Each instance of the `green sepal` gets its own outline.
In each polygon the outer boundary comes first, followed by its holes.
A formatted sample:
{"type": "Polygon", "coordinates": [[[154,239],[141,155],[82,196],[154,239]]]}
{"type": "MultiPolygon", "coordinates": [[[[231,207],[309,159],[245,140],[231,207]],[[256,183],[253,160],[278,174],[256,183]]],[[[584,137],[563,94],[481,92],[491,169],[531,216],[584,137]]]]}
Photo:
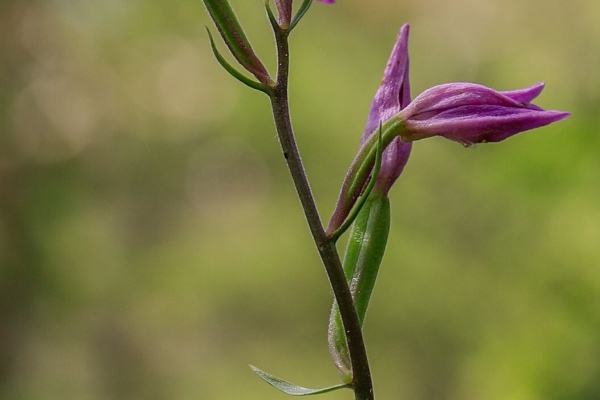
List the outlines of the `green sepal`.
{"type": "Polygon", "coordinates": [[[263,371],[252,365],[249,366],[259,377],[277,389],[287,394],[295,396],[305,396],[321,394],[344,388],[351,388],[351,385],[345,384],[340,384],[329,387],[317,389],[312,389],[301,387],[278,378],[263,371]]]}
{"type": "Polygon", "coordinates": [[[290,31],[294,29],[294,28],[300,21],[309,9],[312,4],[312,0],[304,0],[298,11],[295,16],[294,16],[290,25],[290,31]]]}
{"type": "MultiPolygon", "coordinates": [[[[366,179],[371,172],[376,154],[376,145],[375,141],[379,139],[372,135],[361,148],[358,155],[349,172],[351,176],[348,187],[348,193],[352,196],[358,196],[358,193],[361,191],[366,179]]],[[[384,149],[391,143],[393,139],[401,134],[404,129],[404,123],[399,117],[392,117],[383,124],[382,128],[382,140],[384,149]]]]}
{"type": "MultiPolygon", "coordinates": [[[[373,169],[377,154],[377,144],[379,140],[378,135],[371,135],[361,147],[350,167],[345,178],[336,207],[327,227],[327,234],[330,235],[338,229],[344,222],[352,210],[356,202],[367,185],[373,169]]],[[[382,132],[381,141],[383,151],[392,142],[394,138],[402,134],[405,128],[404,122],[398,114],[388,119],[380,128],[382,132]]]]}
{"type": "Polygon", "coordinates": [[[269,94],[270,90],[268,86],[252,80],[241,73],[235,69],[232,65],[228,63],[225,59],[220,53],[216,47],[214,40],[210,31],[207,26],[207,30],[209,37],[210,44],[214,55],[217,60],[222,67],[233,77],[242,83],[248,86],[253,89],[260,91],[264,93],[269,94]]]}
{"type": "Polygon", "coordinates": [[[354,206],[343,224],[334,232],[330,236],[335,243],[343,233],[351,226],[365,203],[377,181],[381,167],[383,147],[382,144],[382,126],[380,122],[376,152],[376,157],[374,169],[373,169],[370,180],[364,192],[354,206]]]}
{"type": "Polygon", "coordinates": [[[356,220],[352,231],[344,258],[344,267],[346,275],[351,275],[350,289],[354,296],[355,304],[359,320],[363,323],[381,262],[384,255],[390,228],[390,208],[389,197],[374,192],[369,198],[356,220]]]}
{"type": "Polygon", "coordinates": [[[277,30],[277,31],[281,30],[281,28],[270,6],[269,1],[270,0],[265,0],[265,7],[269,21],[271,25],[273,30],[277,30]]]}

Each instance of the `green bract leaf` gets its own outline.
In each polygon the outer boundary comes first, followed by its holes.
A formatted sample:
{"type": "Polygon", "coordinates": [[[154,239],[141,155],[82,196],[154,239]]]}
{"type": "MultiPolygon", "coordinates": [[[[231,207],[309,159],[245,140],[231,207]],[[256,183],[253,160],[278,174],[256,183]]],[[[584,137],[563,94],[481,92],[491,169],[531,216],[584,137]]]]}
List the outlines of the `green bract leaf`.
{"type": "Polygon", "coordinates": [[[209,29],[206,28],[208,33],[211,46],[213,53],[220,64],[226,71],[236,79],[242,83],[254,89],[258,90],[267,94],[269,93],[269,88],[265,85],[254,81],[245,76],[228,63],[225,59],[219,52],[216,46],[211,33],[209,29]]]}
{"type": "Polygon", "coordinates": [[[340,384],[329,387],[317,389],[310,389],[295,385],[291,383],[282,380],[261,370],[250,364],[250,368],[260,377],[265,381],[277,389],[287,394],[295,396],[304,396],[321,394],[344,388],[349,388],[352,386],[345,384],[340,384]]]}
{"type": "Polygon", "coordinates": [[[269,0],[265,0],[265,7],[267,14],[268,18],[273,29],[278,31],[282,29],[281,28],[278,23],[276,18],[274,15],[269,3],[269,0]]]}

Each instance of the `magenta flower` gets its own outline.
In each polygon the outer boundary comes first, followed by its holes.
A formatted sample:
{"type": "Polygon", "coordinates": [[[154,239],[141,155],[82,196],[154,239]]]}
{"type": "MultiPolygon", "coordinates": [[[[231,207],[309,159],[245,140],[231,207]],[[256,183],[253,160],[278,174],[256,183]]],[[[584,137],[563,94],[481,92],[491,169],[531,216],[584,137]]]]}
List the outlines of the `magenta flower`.
{"type": "Polygon", "coordinates": [[[468,145],[479,143],[502,141],[518,133],[540,127],[566,118],[571,114],[560,111],[547,111],[531,103],[543,90],[544,84],[540,83],[525,89],[507,92],[500,92],[480,85],[469,83],[451,83],[433,87],[423,92],[407,107],[399,113],[398,117],[404,120],[405,126],[401,136],[404,141],[412,141],[434,136],[439,136],[468,145]]]}
{"type": "Polygon", "coordinates": [[[331,4],[335,3],[335,0],[316,0],[318,1],[329,4],[331,4]]]}
{"type": "Polygon", "coordinates": [[[383,125],[383,143],[386,147],[382,159],[382,166],[373,192],[386,196],[392,185],[397,179],[407,163],[411,150],[411,142],[434,136],[439,136],[467,145],[488,142],[499,142],[521,132],[544,126],[566,118],[571,114],[560,111],[547,111],[531,103],[542,91],[544,87],[542,83],[520,90],[501,92],[474,83],[454,83],[439,85],[425,91],[411,102],[408,72],[408,25],[403,25],[384,73],[384,78],[373,100],[366,127],[361,140],[362,145],[346,176],[334,213],[329,223],[327,232],[331,233],[341,225],[350,212],[367,182],[374,162],[376,141],[372,136],[377,132],[379,125],[383,125]]]}
{"type": "MultiPolygon", "coordinates": [[[[365,129],[361,139],[361,145],[365,147],[367,140],[378,131],[379,126],[397,114],[410,103],[409,63],[408,52],[408,45],[409,25],[405,24],[400,31],[384,72],[384,76],[372,102],[365,129]]],[[[380,171],[376,184],[373,190],[386,196],[392,185],[397,179],[403,170],[408,160],[412,147],[412,143],[404,143],[399,136],[392,140],[383,153],[380,171]]],[[[359,187],[350,183],[355,170],[351,166],[345,181],[335,210],[328,227],[328,233],[338,228],[350,211],[366,182],[367,175],[359,187]]]]}
{"type": "MultiPolygon", "coordinates": [[[[400,31],[385,70],[382,82],[373,100],[365,130],[361,138],[362,145],[377,131],[378,127],[407,106],[411,102],[410,93],[408,46],[409,25],[405,23],[400,31]]],[[[404,143],[398,136],[388,146],[383,153],[381,167],[374,191],[387,195],[392,185],[398,178],[407,163],[412,147],[412,143],[404,143]]]]}

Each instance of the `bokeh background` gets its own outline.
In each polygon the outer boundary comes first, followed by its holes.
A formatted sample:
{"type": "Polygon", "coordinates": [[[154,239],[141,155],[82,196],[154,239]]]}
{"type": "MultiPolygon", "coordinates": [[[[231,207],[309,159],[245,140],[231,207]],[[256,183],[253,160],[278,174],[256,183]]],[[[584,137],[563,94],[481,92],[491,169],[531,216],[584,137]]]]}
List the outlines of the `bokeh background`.
{"type": "MultiPolygon", "coordinates": [[[[326,327],[332,297],[279,150],[266,98],[231,79],[212,58],[204,26],[212,26],[200,1],[165,0],[11,0],[0,2],[0,398],[8,400],[155,400],[286,399],[249,370],[249,363],[304,386],[317,387],[339,382],[327,352],[326,327]]],[[[411,22],[411,69],[413,96],[434,84],[467,80],[507,91],[545,80],[547,88],[537,103],[545,108],[572,111],[571,119],[494,144],[468,148],[436,138],[418,142],[405,172],[391,192],[393,219],[389,245],[365,328],[377,399],[417,400],[598,400],[600,393],[600,3],[596,0],[339,1],[334,7],[316,3],[292,37],[291,106],[298,140],[323,218],[330,216],[345,171],[355,154],[371,101],[401,23],[411,22]]],[[[273,72],[274,52],[261,1],[233,0],[233,5],[258,53],[273,72]]],[[[351,399],[351,391],[324,395],[331,399],[351,399]]]]}

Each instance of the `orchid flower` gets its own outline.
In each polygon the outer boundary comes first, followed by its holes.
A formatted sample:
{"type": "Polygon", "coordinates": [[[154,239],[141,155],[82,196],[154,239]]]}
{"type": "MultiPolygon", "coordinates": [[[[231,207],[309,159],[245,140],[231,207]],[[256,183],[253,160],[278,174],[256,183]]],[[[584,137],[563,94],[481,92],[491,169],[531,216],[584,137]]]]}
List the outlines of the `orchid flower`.
{"type": "MultiPolygon", "coordinates": [[[[408,160],[413,143],[404,143],[400,137],[395,137],[382,154],[380,169],[373,188],[354,221],[343,261],[344,272],[350,288],[361,326],[364,320],[384,252],[390,227],[390,205],[388,193],[392,185],[400,175],[408,160]]],[[[410,103],[408,44],[409,25],[404,25],[401,29],[384,72],[384,76],[373,100],[365,129],[361,139],[362,146],[371,141],[381,125],[399,112],[410,103]]],[[[343,382],[349,384],[352,380],[351,362],[341,318],[335,301],[331,312],[328,336],[330,353],[343,382]]],[[[340,196],[340,200],[328,229],[338,228],[337,224],[348,216],[344,196],[340,196]]]]}
{"type": "Polygon", "coordinates": [[[466,146],[478,143],[499,142],[521,132],[548,125],[568,117],[570,113],[561,111],[545,110],[531,102],[543,91],[544,84],[540,83],[524,89],[502,92],[474,83],[451,83],[436,86],[425,91],[410,102],[407,46],[409,25],[403,25],[384,75],[383,81],[374,99],[365,132],[362,137],[362,146],[347,174],[334,212],[327,230],[329,234],[342,225],[366,184],[374,162],[377,141],[373,134],[379,123],[383,125],[382,141],[386,149],[383,155],[382,167],[374,190],[386,194],[402,171],[409,157],[412,141],[438,136],[461,143],[466,146]]]}
{"type": "MultiPolygon", "coordinates": [[[[400,31],[384,72],[384,76],[372,102],[365,129],[361,139],[361,145],[365,146],[378,130],[379,125],[384,123],[397,114],[410,103],[409,65],[408,48],[409,25],[405,24],[400,31]]],[[[412,147],[412,143],[404,143],[401,138],[397,137],[392,140],[383,153],[381,167],[374,191],[386,195],[403,170],[408,160],[412,147]]],[[[350,211],[360,193],[344,193],[348,188],[347,182],[352,178],[352,167],[347,176],[335,210],[328,227],[328,232],[331,232],[339,227],[350,211]]]]}
{"type": "Polygon", "coordinates": [[[398,114],[405,124],[401,137],[406,141],[412,141],[434,136],[439,136],[468,145],[479,143],[502,141],[518,133],[547,125],[566,118],[571,114],[567,112],[555,111],[547,111],[530,102],[543,91],[544,84],[540,83],[524,89],[510,92],[500,92],[480,85],[469,83],[451,83],[436,86],[425,91],[416,98],[412,104],[398,114]]]}

